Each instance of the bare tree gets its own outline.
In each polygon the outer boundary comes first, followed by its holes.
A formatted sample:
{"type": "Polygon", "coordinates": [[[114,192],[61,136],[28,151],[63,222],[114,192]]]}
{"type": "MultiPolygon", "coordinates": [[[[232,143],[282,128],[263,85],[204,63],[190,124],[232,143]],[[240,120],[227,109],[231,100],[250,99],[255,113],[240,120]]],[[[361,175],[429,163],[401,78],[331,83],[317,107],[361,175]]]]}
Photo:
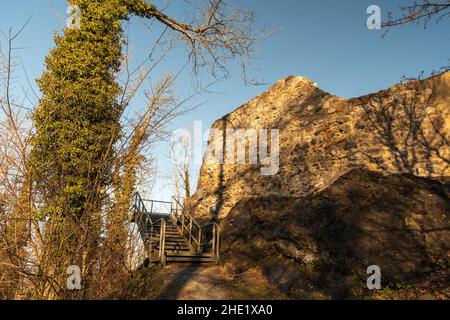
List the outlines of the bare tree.
{"type": "MultiPolygon", "coordinates": [[[[389,11],[387,21],[382,24],[382,26],[385,30],[382,37],[386,36],[391,28],[411,24],[421,25],[426,29],[428,28],[430,23],[434,21],[437,23],[450,17],[450,0],[437,0],[433,1],[427,0],[414,0],[408,5],[400,6],[401,14],[397,16],[390,12],[389,11]]],[[[441,73],[446,72],[450,70],[450,63],[436,70],[431,71],[431,76],[441,73]]],[[[420,75],[416,77],[408,77],[404,76],[403,79],[407,81],[419,79],[423,79],[425,77],[425,73],[423,70],[420,75]]]]}
{"type": "Polygon", "coordinates": [[[181,190],[184,194],[183,193],[183,197],[188,200],[191,196],[191,151],[190,144],[191,142],[186,139],[180,138],[179,141],[172,141],[171,146],[172,159],[174,164],[174,168],[173,177],[175,187],[180,190],[177,192],[179,198],[181,198],[181,190]]]}
{"type": "Polygon", "coordinates": [[[435,1],[423,0],[419,1],[415,0],[410,4],[405,6],[401,6],[400,9],[402,13],[400,16],[394,16],[390,11],[388,21],[382,24],[383,27],[388,28],[394,27],[407,24],[422,24],[424,28],[428,27],[429,23],[433,21],[438,22],[449,16],[450,16],[450,1],[448,0],[435,1]]]}
{"type": "MultiPolygon", "coordinates": [[[[15,99],[11,89],[14,76],[14,72],[17,62],[14,58],[15,47],[14,43],[27,25],[28,21],[17,31],[10,29],[6,37],[6,44],[5,51],[0,53],[1,57],[0,82],[2,86],[2,91],[0,95],[0,195],[2,206],[0,217],[0,279],[0,292],[6,283],[7,290],[1,295],[13,298],[18,296],[33,260],[32,256],[37,253],[35,243],[29,243],[31,230],[37,226],[36,222],[33,218],[35,203],[33,197],[31,180],[29,175],[28,158],[29,150],[28,139],[31,134],[31,129],[26,119],[28,109],[15,99]]],[[[35,238],[36,242],[40,241],[38,233],[35,238]]]]}

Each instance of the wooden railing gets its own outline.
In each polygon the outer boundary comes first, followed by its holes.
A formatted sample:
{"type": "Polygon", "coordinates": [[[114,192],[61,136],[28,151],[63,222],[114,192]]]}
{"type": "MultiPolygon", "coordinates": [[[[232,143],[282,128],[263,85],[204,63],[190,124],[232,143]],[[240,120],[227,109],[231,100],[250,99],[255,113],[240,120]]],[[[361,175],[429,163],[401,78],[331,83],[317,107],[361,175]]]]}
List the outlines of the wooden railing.
{"type": "Polygon", "coordinates": [[[165,246],[166,224],[165,219],[152,220],[152,214],[155,215],[152,211],[156,202],[163,203],[159,201],[151,201],[151,210],[147,211],[145,204],[149,200],[143,200],[140,194],[136,192],[134,196],[133,205],[132,211],[134,216],[133,220],[137,223],[141,237],[148,247],[147,248],[149,255],[150,262],[153,260],[152,253],[153,253],[152,246],[155,240],[159,240],[159,246],[158,259],[162,265],[165,265],[165,246]],[[155,230],[155,226],[160,222],[160,230],[159,239],[154,238],[155,230]],[[150,227],[150,232],[148,232],[148,227],[150,227]]]}
{"type": "MultiPolygon", "coordinates": [[[[166,262],[165,248],[166,234],[166,224],[165,219],[161,219],[160,231],[159,248],[158,258],[162,266],[165,266],[166,262]]],[[[151,260],[151,253],[150,255],[150,262],[151,260]]]]}
{"type": "Polygon", "coordinates": [[[192,250],[201,253],[211,252],[211,256],[219,263],[220,259],[220,230],[219,225],[215,222],[202,226],[188,213],[186,211],[183,202],[174,197],[172,202],[176,205],[172,208],[176,208],[172,211],[171,217],[174,223],[188,240],[190,246],[192,250]]]}
{"type": "Polygon", "coordinates": [[[202,226],[189,214],[186,211],[182,200],[174,197],[172,202],[168,202],[151,200],[144,200],[137,191],[134,196],[133,205],[133,219],[138,225],[141,236],[146,244],[147,242],[150,261],[152,261],[152,245],[157,240],[159,241],[159,246],[158,259],[163,266],[165,262],[166,221],[163,217],[157,220],[152,220],[152,216],[156,216],[167,215],[187,240],[192,251],[200,253],[210,253],[218,264],[220,260],[220,230],[219,225],[215,222],[202,226]],[[156,204],[170,205],[170,212],[154,212],[156,204]],[[154,237],[154,227],[160,222],[160,231],[158,239],[154,237]],[[149,202],[150,211],[148,211],[146,205],[149,202]],[[150,232],[147,231],[150,226],[150,232]]]}

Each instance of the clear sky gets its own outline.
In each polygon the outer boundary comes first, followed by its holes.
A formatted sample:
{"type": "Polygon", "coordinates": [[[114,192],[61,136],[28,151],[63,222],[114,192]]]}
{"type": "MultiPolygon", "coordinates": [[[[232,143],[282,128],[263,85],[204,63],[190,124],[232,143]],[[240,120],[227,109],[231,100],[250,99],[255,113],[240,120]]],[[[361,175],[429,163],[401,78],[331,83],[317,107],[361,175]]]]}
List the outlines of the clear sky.
{"type": "MultiPolygon", "coordinates": [[[[265,40],[253,62],[252,75],[268,84],[272,84],[278,80],[289,75],[306,76],[318,84],[320,88],[333,94],[348,98],[378,91],[397,83],[403,75],[418,75],[421,70],[430,71],[446,64],[450,55],[450,19],[429,26],[428,30],[415,26],[404,26],[393,30],[382,40],[380,31],[366,28],[367,8],[371,4],[380,5],[384,20],[390,10],[396,12],[399,5],[410,1],[372,0],[317,0],[313,1],[295,0],[242,0],[240,6],[256,11],[258,27],[277,28],[278,32],[265,40]]],[[[31,83],[42,73],[45,56],[54,45],[52,34],[63,29],[65,25],[67,2],[63,0],[3,0],[0,6],[0,31],[5,34],[12,27],[17,29],[33,14],[30,22],[15,45],[24,49],[15,51],[15,55],[20,59],[31,83]]],[[[172,128],[191,126],[194,121],[202,121],[205,131],[217,119],[230,112],[265,90],[268,86],[246,86],[242,80],[238,68],[232,65],[230,78],[216,84],[212,89],[215,93],[201,96],[192,101],[193,104],[202,103],[195,111],[176,120],[172,128]]],[[[142,21],[134,18],[129,29],[132,53],[136,61],[142,59],[150,48],[156,35],[155,30],[148,30],[142,21]]],[[[169,199],[172,191],[167,178],[171,167],[168,157],[169,149],[167,143],[162,143],[155,148],[159,166],[158,179],[153,191],[153,198],[169,199]]],[[[167,71],[177,72],[186,60],[185,52],[176,49],[164,65],[151,76],[156,79],[167,71]]],[[[186,1],[173,0],[167,12],[179,18],[185,17],[186,1]]],[[[192,91],[189,80],[189,73],[185,71],[176,85],[181,96],[186,96],[192,91]]],[[[18,96],[22,95],[22,87],[30,93],[29,86],[19,66],[14,87],[18,96]]],[[[138,96],[132,108],[139,108],[142,101],[138,96]]],[[[0,46],[5,47],[5,37],[1,35],[0,46]]],[[[197,165],[192,171],[198,171],[197,165]]],[[[194,5],[199,1],[192,0],[194,5]]],[[[160,4],[166,1],[155,1],[160,4]]]]}

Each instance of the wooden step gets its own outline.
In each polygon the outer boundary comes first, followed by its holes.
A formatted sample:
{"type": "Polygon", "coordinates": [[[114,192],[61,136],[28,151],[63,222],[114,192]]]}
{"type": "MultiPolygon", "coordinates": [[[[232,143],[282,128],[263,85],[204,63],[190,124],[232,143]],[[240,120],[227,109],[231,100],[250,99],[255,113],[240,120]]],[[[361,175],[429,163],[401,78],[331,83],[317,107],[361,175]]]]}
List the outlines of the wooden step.
{"type": "MultiPolygon", "coordinates": [[[[187,249],[191,250],[189,246],[182,244],[170,244],[165,246],[165,249],[169,250],[174,249],[180,248],[181,249],[187,249]]],[[[152,248],[156,248],[159,249],[159,244],[152,245],[152,248]]]]}
{"type": "MultiPolygon", "coordinates": [[[[166,241],[185,241],[187,244],[187,240],[183,237],[179,236],[168,236],[164,239],[166,239],[166,241]]],[[[154,236],[153,235],[152,240],[156,240],[159,241],[160,239],[159,235],[158,237],[154,236]]],[[[151,237],[147,238],[150,239],[150,238],[151,237]]]]}
{"type": "MultiPolygon", "coordinates": [[[[186,240],[184,237],[177,235],[179,236],[166,236],[166,241],[168,240],[185,241],[187,242],[187,238],[186,240]]],[[[158,236],[153,235],[152,239],[155,240],[155,239],[159,241],[160,237],[158,236]]],[[[150,239],[150,237],[147,238],[150,239]]]]}
{"type": "MultiPolygon", "coordinates": [[[[195,263],[197,264],[198,263],[213,264],[217,262],[213,259],[209,258],[192,258],[176,257],[172,257],[170,258],[166,258],[166,262],[169,263],[195,263]]],[[[153,257],[151,262],[156,264],[160,263],[160,260],[158,258],[154,257],[153,257]]]]}
{"type": "MultiPolygon", "coordinates": [[[[166,242],[165,247],[189,247],[186,243],[182,242],[169,242],[171,243],[167,243],[166,242]]],[[[159,244],[156,244],[158,245],[154,245],[157,246],[159,249],[159,244]]]]}
{"type": "MultiPolygon", "coordinates": [[[[177,256],[177,255],[186,253],[191,252],[191,249],[189,248],[174,248],[170,249],[166,249],[166,254],[173,256],[177,256]]],[[[158,248],[152,248],[153,254],[158,254],[159,250],[158,248]]]]}
{"type": "Polygon", "coordinates": [[[184,239],[178,240],[171,239],[171,240],[166,239],[165,243],[166,247],[168,245],[188,245],[188,244],[184,239]]]}
{"type": "MultiPolygon", "coordinates": [[[[188,246],[184,245],[179,245],[174,244],[170,245],[167,245],[165,246],[165,250],[177,250],[179,249],[184,251],[188,250],[188,251],[192,250],[192,248],[188,246]]],[[[159,250],[159,244],[155,244],[151,245],[151,247],[152,249],[159,250]]]]}
{"type": "Polygon", "coordinates": [[[188,252],[192,250],[188,247],[184,248],[185,247],[168,247],[166,248],[165,248],[167,252],[173,253],[175,252],[179,253],[177,252],[188,252]]]}
{"type": "MultiPolygon", "coordinates": [[[[166,230],[166,234],[183,234],[177,230],[166,230]]],[[[154,235],[155,233],[159,234],[160,233],[160,229],[153,229],[153,230],[154,235]]],[[[147,233],[151,233],[152,231],[151,229],[146,230],[147,233]]]]}
{"type": "MultiPolygon", "coordinates": [[[[165,247],[188,247],[189,249],[189,246],[183,242],[173,242],[169,243],[167,243],[166,242],[165,247]]],[[[158,247],[159,249],[159,243],[155,243],[151,246],[154,247],[158,247]]]]}
{"type": "MultiPolygon", "coordinates": [[[[171,236],[175,236],[182,237],[184,236],[177,232],[169,232],[171,233],[166,233],[166,237],[171,236]]],[[[159,231],[158,233],[154,233],[152,234],[154,238],[155,237],[159,237],[160,235],[159,231]]],[[[147,233],[150,234],[150,232],[147,233]]]]}
{"type": "Polygon", "coordinates": [[[166,257],[197,257],[208,258],[212,258],[211,254],[200,253],[196,252],[189,251],[181,254],[172,254],[168,253],[167,252],[166,257]]]}
{"type": "MultiPolygon", "coordinates": [[[[185,241],[187,244],[187,240],[183,237],[179,236],[168,236],[165,238],[167,243],[167,241],[185,241]]],[[[159,240],[159,237],[158,238],[159,240]]]]}
{"type": "MultiPolygon", "coordinates": [[[[184,236],[178,235],[166,235],[165,239],[181,240],[185,241],[185,240],[187,241],[188,240],[183,237],[184,236]]],[[[159,242],[160,236],[158,235],[152,235],[152,239],[157,239],[159,242]]],[[[150,236],[148,236],[148,239],[150,239],[150,236]]]]}
{"type": "MultiPolygon", "coordinates": [[[[175,232],[166,232],[165,236],[167,237],[169,236],[173,236],[184,237],[181,233],[175,232]]],[[[160,235],[159,231],[158,233],[155,233],[153,234],[159,236],[160,235]]]]}
{"type": "Polygon", "coordinates": [[[211,258],[201,257],[194,257],[176,256],[169,256],[171,257],[166,257],[166,261],[169,262],[177,262],[196,263],[215,263],[215,260],[211,258]]]}
{"type": "MultiPolygon", "coordinates": [[[[189,243],[184,239],[180,238],[174,239],[175,238],[167,239],[166,237],[165,242],[166,245],[171,244],[176,244],[189,245],[189,243]]],[[[152,243],[160,243],[159,239],[158,237],[157,241],[152,241],[152,243]]]]}
{"type": "MultiPolygon", "coordinates": [[[[176,235],[181,236],[183,235],[179,232],[173,231],[168,231],[170,232],[166,232],[166,236],[169,235],[176,235]]],[[[153,231],[153,235],[158,235],[159,237],[160,233],[159,230],[157,231],[153,231]]],[[[152,233],[150,232],[152,231],[147,231],[148,234],[152,233]]]]}
{"type": "Polygon", "coordinates": [[[178,238],[185,239],[185,237],[181,236],[183,235],[177,234],[166,234],[166,238],[178,238]]]}

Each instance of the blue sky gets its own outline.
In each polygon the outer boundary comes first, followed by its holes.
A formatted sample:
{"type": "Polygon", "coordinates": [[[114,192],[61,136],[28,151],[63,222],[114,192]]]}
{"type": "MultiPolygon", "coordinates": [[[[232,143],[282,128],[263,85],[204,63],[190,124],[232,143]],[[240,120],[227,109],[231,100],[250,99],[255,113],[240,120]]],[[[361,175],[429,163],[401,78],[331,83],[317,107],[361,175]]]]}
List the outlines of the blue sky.
{"type": "MultiPolygon", "coordinates": [[[[385,39],[381,39],[381,31],[366,29],[367,6],[372,4],[380,5],[384,19],[389,11],[396,12],[398,5],[409,1],[344,0],[340,1],[326,0],[319,1],[285,0],[242,0],[240,6],[256,11],[258,27],[277,28],[278,32],[265,40],[252,64],[252,75],[269,85],[289,75],[306,76],[318,84],[320,88],[333,94],[348,98],[378,91],[397,83],[403,75],[418,75],[421,70],[430,71],[444,65],[450,56],[450,23],[448,19],[437,24],[432,23],[427,30],[416,26],[405,26],[392,30],[385,39]]],[[[65,25],[67,2],[63,0],[3,0],[0,9],[0,32],[7,33],[10,27],[17,29],[33,14],[30,22],[15,45],[24,49],[16,51],[31,82],[42,74],[45,57],[53,46],[52,34],[63,29],[65,25]]],[[[212,89],[216,93],[199,96],[192,103],[202,105],[193,112],[176,120],[171,127],[188,127],[195,121],[202,121],[205,130],[217,119],[230,112],[266,89],[268,85],[249,87],[242,81],[238,67],[232,64],[230,78],[216,84],[212,89]]],[[[156,32],[149,30],[139,19],[133,19],[130,28],[131,49],[136,62],[142,59],[152,45],[156,32]]],[[[171,166],[167,156],[169,149],[167,143],[160,143],[155,149],[159,166],[158,180],[153,191],[153,198],[169,199],[172,191],[167,177],[171,166]]],[[[177,72],[185,62],[186,57],[183,50],[175,50],[168,60],[151,76],[155,80],[167,71],[177,72]]],[[[176,85],[181,96],[187,96],[192,90],[189,79],[189,72],[185,71],[176,85]]],[[[185,17],[186,1],[173,0],[167,12],[179,18],[185,17]]],[[[22,87],[29,88],[20,67],[14,85],[18,97],[22,94],[22,87]]],[[[132,108],[139,108],[142,101],[138,96],[132,108]]],[[[3,35],[0,44],[4,48],[5,44],[3,35]]]]}

